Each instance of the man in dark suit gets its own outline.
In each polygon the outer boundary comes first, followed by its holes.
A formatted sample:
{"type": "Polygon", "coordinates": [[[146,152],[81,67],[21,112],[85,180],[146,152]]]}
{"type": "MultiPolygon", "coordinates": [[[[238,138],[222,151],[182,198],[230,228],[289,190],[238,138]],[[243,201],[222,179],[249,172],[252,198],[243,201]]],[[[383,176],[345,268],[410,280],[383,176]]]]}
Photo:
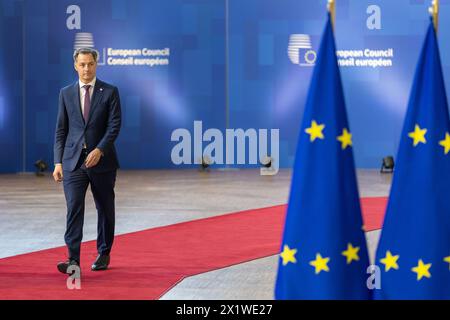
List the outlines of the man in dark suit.
{"type": "Polygon", "coordinates": [[[96,78],[96,72],[98,52],[90,48],[84,48],[74,51],[74,66],[80,78],[77,82],[60,90],[58,111],[55,134],[54,153],[55,168],[53,174],[55,181],[59,182],[63,181],[64,191],[67,207],[67,222],[65,236],[65,241],[68,248],[68,260],[57,264],[58,271],[66,274],[70,266],[80,266],[80,249],[85,207],[85,197],[87,189],[90,184],[98,214],[97,243],[98,256],[91,268],[94,271],[107,269],[110,262],[110,253],[114,238],[115,214],[115,196],[114,189],[116,178],[116,173],[119,166],[114,143],[119,133],[121,124],[121,110],[119,94],[117,88],[96,78]]]}

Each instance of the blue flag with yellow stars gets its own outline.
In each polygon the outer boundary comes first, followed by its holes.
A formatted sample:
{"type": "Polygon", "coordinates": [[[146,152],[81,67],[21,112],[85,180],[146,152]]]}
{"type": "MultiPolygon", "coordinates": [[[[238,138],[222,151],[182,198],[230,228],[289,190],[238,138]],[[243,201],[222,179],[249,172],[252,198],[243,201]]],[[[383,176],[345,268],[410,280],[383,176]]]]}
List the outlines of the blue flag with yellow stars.
{"type": "Polygon", "coordinates": [[[375,290],[375,299],[450,299],[450,125],[447,101],[436,35],[431,21],[428,30],[417,67],[401,138],[391,190],[382,233],[378,248],[376,261],[381,270],[381,290],[375,290]]]}
{"type": "Polygon", "coordinates": [[[336,51],[333,31],[329,16],[322,38],[311,82],[300,131],[294,166],[289,200],[275,288],[275,299],[370,299],[370,293],[366,285],[367,275],[366,271],[369,264],[357,186],[352,147],[352,136],[348,123],[340,75],[336,57],[336,51]]]}

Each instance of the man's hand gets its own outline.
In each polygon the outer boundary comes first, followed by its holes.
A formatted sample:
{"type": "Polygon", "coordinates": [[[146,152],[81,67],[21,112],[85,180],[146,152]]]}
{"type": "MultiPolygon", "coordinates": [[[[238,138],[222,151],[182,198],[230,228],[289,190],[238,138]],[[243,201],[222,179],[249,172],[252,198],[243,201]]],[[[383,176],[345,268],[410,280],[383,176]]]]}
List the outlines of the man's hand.
{"type": "Polygon", "coordinates": [[[63,171],[62,166],[61,164],[57,164],[56,166],[55,164],[55,168],[53,174],[53,175],[55,182],[61,182],[63,179],[63,171]]]}
{"type": "Polygon", "coordinates": [[[85,161],[86,168],[90,168],[96,166],[98,163],[100,159],[103,154],[99,148],[95,148],[94,150],[89,153],[85,161]]]}

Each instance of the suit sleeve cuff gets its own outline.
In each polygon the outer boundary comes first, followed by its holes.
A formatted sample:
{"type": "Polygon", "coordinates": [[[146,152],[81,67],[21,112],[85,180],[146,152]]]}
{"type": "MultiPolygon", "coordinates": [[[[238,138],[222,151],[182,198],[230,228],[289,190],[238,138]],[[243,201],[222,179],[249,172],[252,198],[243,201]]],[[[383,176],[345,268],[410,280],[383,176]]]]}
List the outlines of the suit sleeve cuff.
{"type": "Polygon", "coordinates": [[[104,156],[104,152],[102,148],[98,147],[96,148],[99,149],[101,153],[101,156],[104,156]]]}

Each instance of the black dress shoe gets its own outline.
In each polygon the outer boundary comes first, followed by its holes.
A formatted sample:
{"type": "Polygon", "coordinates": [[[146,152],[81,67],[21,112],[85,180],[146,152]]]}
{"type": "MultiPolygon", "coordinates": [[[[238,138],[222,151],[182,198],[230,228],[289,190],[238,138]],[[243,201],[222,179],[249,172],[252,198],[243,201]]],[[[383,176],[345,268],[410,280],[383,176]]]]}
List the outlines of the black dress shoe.
{"type": "Polygon", "coordinates": [[[94,271],[106,270],[108,268],[110,261],[110,256],[108,255],[98,255],[97,259],[95,261],[92,265],[91,270],[94,271]]]}
{"type": "MultiPolygon", "coordinates": [[[[70,260],[70,259],[64,262],[60,262],[57,264],[57,268],[59,272],[66,274],[68,274],[68,272],[67,272],[69,268],[71,266],[76,266],[79,268],[80,268],[79,263],[75,260],[70,260]]],[[[72,274],[76,271],[75,270],[70,270],[68,271],[72,271],[69,273],[72,274]]],[[[72,268],[70,269],[74,269],[76,268],[72,268]]]]}

